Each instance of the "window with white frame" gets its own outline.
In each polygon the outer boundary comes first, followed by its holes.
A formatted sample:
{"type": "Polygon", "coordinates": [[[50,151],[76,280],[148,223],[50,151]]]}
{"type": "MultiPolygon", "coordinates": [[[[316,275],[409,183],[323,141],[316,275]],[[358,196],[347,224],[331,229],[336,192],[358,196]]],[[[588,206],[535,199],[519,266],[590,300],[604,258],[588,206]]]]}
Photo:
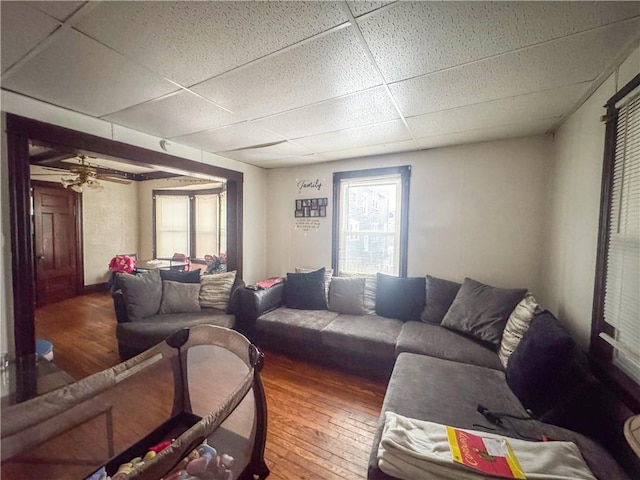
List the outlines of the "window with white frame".
{"type": "Polygon", "coordinates": [[[154,231],[155,237],[154,254],[155,258],[171,258],[174,253],[184,253],[193,259],[198,258],[202,259],[205,255],[212,254],[226,253],[226,196],[224,191],[202,191],[198,192],[172,191],[153,191],[154,207],[154,231]]]}
{"type": "Polygon", "coordinates": [[[333,268],[338,275],[351,274],[363,274],[374,275],[379,272],[391,275],[406,276],[406,264],[408,204],[410,166],[397,167],[350,172],[334,173],[334,219],[333,268]]]}
{"type": "Polygon", "coordinates": [[[610,363],[614,368],[632,381],[631,388],[637,392],[640,384],[640,74],[611,99],[607,105],[607,147],[605,151],[605,159],[600,230],[601,228],[594,310],[594,333],[598,335],[592,339],[592,346],[597,357],[610,363]]]}

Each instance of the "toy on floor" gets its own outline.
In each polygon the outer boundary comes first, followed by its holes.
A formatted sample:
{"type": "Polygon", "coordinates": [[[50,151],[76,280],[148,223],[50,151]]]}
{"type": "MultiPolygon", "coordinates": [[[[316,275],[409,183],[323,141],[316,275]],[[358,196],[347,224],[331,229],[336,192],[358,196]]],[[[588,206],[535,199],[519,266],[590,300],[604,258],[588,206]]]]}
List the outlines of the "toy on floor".
{"type": "Polygon", "coordinates": [[[194,450],[185,458],[181,461],[173,472],[161,480],[232,480],[233,476],[231,469],[234,462],[234,458],[227,454],[218,455],[216,449],[209,445],[205,441],[194,450]]]}
{"type": "MultiPolygon", "coordinates": [[[[232,480],[233,476],[231,469],[234,462],[234,458],[227,454],[218,455],[216,449],[209,445],[206,440],[179,462],[175,469],[160,480],[232,480]]],[[[143,464],[147,461],[155,457],[158,453],[171,444],[168,440],[150,448],[144,457],[137,457],[126,463],[120,465],[115,475],[110,479],[107,477],[96,477],[96,479],[105,480],[125,480],[127,475],[143,464]]]]}

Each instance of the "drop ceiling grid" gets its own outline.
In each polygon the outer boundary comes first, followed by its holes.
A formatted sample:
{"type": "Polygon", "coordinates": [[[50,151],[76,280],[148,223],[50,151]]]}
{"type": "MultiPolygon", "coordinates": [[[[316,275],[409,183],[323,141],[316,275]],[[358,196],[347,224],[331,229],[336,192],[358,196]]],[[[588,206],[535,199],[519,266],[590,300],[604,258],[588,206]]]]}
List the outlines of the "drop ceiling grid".
{"type": "Polygon", "coordinates": [[[131,128],[141,130],[140,125],[144,128],[143,132],[165,138],[170,138],[239,123],[243,120],[186,89],[178,92],[105,116],[103,119],[131,128]]]}
{"type": "Polygon", "coordinates": [[[178,10],[171,2],[104,2],[76,25],[78,29],[158,72],[185,86],[191,86],[326,31],[346,21],[337,2],[253,2],[250,9],[245,2],[183,2],[178,10]]]}
{"type": "Polygon", "coordinates": [[[176,90],[176,86],[71,28],[58,33],[56,40],[24,64],[3,78],[3,87],[22,93],[47,102],[97,117],[140,103],[176,90]]]}

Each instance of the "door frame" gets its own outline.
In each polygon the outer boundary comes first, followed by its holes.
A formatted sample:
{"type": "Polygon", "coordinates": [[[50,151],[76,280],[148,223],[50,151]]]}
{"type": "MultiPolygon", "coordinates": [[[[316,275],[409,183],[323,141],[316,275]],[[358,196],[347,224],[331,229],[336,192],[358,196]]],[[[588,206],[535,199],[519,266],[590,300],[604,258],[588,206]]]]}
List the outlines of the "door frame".
{"type": "MultiPolygon", "coordinates": [[[[75,296],[83,294],[85,290],[84,283],[84,266],[83,261],[84,257],[83,248],[83,228],[82,205],[82,194],[69,190],[73,194],[74,198],[75,227],[76,231],[76,273],[75,296]]],[[[49,182],[38,180],[30,180],[30,193],[32,197],[34,196],[33,187],[42,187],[53,188],[61,190],[67,190],[64,186],[56,182],[49,182]]],[[[36,257],[37,253],[34,251],[34,281],[37,289],[37,274],[36,257]]],[[[35,249],[35,220],[32,225],[34,238],[33,243],[35,249]]],[[[34,212],[34,220],[35,218],[35,210],[34,212]]],[[[36,300],[37,296],[33,299],[36,300]]]]}
{"type": "Polygon", "coordinates": [[[14,344],[16,358],[20,358],[35,354],[35,304],[33,227],[30,212],[30,176],[28,144],[30,139],[43,142],[53,146],[77,148],[82,153],[97,155],[136,165],[153,165],[178,171],[223,178],[227,180],[227,258],[229,269],[235,269],[242,277],[243,199],[243,185],[244,173],[199,162],[54,125],[6,112],[6,126],[8,169],[8,187],[10,210],[13,300],[14,344]]]}

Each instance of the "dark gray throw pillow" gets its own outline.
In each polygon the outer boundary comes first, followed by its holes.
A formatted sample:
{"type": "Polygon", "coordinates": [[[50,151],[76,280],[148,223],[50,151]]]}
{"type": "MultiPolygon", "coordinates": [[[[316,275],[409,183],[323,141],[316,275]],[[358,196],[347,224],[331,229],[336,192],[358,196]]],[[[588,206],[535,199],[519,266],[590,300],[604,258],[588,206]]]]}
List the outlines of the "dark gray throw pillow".
{"type": "Polygon", "coordinates": [[[365,280],[364,276],[360,278],[354,277],[334,277],[331,282],[329,290],[329,310],[339,313],[357,315],[364,315],[364,302],[365,280]]]}
{"type": "Polygon", "coordinates": [[[461,286],[459,283],[426,275],[426,299],[425,306],[420,318],[424,322],[436,324],[440,324],[453,302],[461,286]]]}
{"type": "MultiPolygon", "coordinates": [[[[532,410],[536,416],[541,416],[562,403],[561,399],[566,398],[585,378],[585,374],[580,364],[579,351],[570,334],[550,312],[544,311],[533,318],[527,331],[509,359],[505,373],[508,385],[525,407],[532,410]]],[[[575,401],[576,406],[581,401],[575,401]]]]}
{"type": "Polygon", "coordinates": [[[325,268],[320,269],[309,273],[287,273],[287,278],[284,288],[284,303],[287,308],[310,310],[327,310],[327,303],[325,293],[325,268]]]}
{"type": "Polygon", "coordinates": [[[117,273],[116,278],[117,284],[122,290],[129,320],[133,322],[157,313],[160,307],[162,296],[162,281],[158,270],[151,270],[135,274],[117,273]]]}
{"type": "Polygon", "coordinates": [[[496,349],[499,348],[503,332],[509,316],[516,306],[525,296],[527,289],[506,289],[489,286],[467,277],[442,321],[442,326],[470,335],[496,349]]]}
{"type": "Polygon", "coordinates": [[[377,276],[376,299],[376,313],[381,316],[406,321],[419,321],[421,313],[424,307],[426,282],[425,277],[396,277],[378,273],[377,276]]]}
{"type": "Polygon", "coordinates": [[[160,276],[163,281],[170,281],[184,283],[200,283],[200,269],[189,271],[162,270],[160,270],[160,276]]]}

